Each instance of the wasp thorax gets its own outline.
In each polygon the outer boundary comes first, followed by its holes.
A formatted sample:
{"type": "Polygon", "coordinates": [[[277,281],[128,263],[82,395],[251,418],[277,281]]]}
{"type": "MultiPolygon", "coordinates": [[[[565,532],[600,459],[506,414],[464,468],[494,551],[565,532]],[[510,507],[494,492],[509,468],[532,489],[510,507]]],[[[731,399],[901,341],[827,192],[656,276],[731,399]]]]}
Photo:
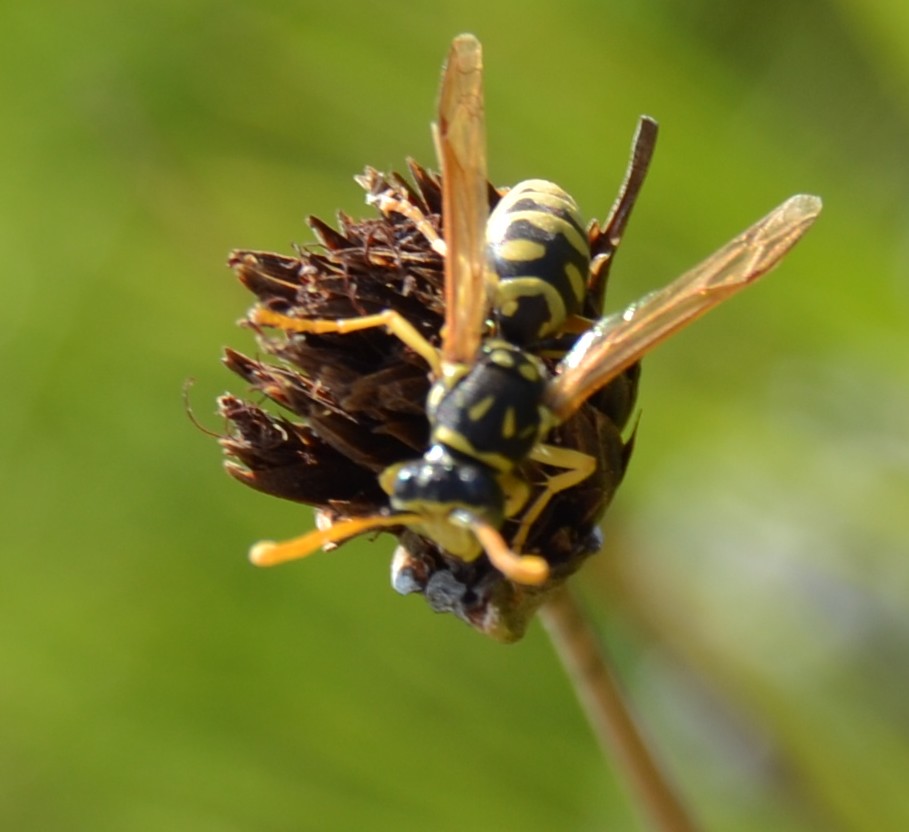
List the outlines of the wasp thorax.
{"type": "Polygon", "coordinates": [[[525,458],[541,437],[546,420],[540,404],[547,380],[547,372],[539,359],[504,341],[489,341],[482,347],[476,363],[453,387],[436,396],[430,413],[432,441],[503,473],[512,470],[517,463],[525,458]]]}

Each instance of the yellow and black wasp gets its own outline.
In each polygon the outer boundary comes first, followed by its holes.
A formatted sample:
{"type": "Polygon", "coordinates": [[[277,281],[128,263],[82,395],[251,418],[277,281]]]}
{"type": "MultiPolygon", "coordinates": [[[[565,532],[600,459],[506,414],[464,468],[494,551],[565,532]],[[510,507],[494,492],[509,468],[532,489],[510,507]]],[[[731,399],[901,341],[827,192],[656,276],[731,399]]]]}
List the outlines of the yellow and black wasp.
{"type": "MultiPolygon", "coordinates": [[[[531,586],[543,584],[550,575],[545,553],[524,552],[530,531],[552,498],[593,475],[597,462],[589,453],[545,441],[552,430],[570,419],[583,404],[663,339],[772,269],[815,220],[822,206],[818,197],[793,196],[691,271],[620,312],[594,321],[583,316],[603,290],[595,278],[603,264],[591,263],[589,240],[572,197],[553,183],[533,179],[513,187],[490,214],[487,183],[481,46],[471,34],[455,38],[443,76],[435,138],[442,175],[442,236],[413,206],[381,193],[375,196],[383,212],[397,211],[413,220],[431,245],[444,259],[444,324],[438,349],[400,313],[392,309],[359,317],[299,319],[259,306],[250,317],[257,326],[277,326],[290,333],[341,334],[383,327],[422,357],[430,368],[432,384],[425,407],[430,427],[429,447],[421,457],[387,467],[378,478],[390,504],[385,512],[339,519],[301,537],[281,543],[265,541],[252,548],[251,557],[257,565],[271,565],[306,556],[323,547],[372,530],[409,527],[458,561],[471,562],[483,555],[512,583],[531,586]],[[557,469],[535,493],[524,473],[529,462],[557,469]],[[507,519],[518,523],[508,543],[500,531],[507,519]],[[552,373],[540,356],[544,354],[561,356],[552,373]]],[[[649,158],[656,125],[647,119],[641,121],[636,148],[649,158]]],[[[631,167],[630,178],[642,176],[647,161],[631,167]]]]}

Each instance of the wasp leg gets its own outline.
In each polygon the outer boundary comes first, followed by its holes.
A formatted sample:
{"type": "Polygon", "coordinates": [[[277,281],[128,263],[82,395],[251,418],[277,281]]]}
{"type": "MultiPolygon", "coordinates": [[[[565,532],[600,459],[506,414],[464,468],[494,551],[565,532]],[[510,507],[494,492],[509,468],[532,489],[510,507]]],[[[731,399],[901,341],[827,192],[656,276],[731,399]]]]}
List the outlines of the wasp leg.
{"type": "Polygon", "coordinates": [[[353,318],[333,319],[303,319],[277,313],[262,307],[256,307],[250,314],[250,319],[255,325],[276,327],[292,332],[319,334],[338,333],[343,334],[373,328],[383,327],[422,357],[430,367],[435,378],[442,376],[442,364],[439,351],[426,340],[411,323],[393,309],[374,314],[353,318]]]}
{"type": "Polygon", "coordinates": [[[500,533],[495,527],[476,517],[471,517],[468,521],[468,525],[481,544],[491,563],[506,578],[521,585],[538,586],[546,582],[549,576],[549,568],[545,559],[536,555],[520,555],[511,550],[500,533]]]}
{"type": "Polygon", "coordinates": [[[595,324],[596,320],[579,315],[573,314],[566,317],[560,331],[569,334],[583,334],[595,324]]]}
{"type": "Polygon", "coordinates": [[[571,488],[591,475],[596,469],[596,459],[586,453],[572,449],[539,443],[532,451],[528,458],[537,462],[566,469],[563,473],[557,474],[548,479],[543,490],[523,515],[519,528],[512,541],[512,545],[517,552],[522,549],[531,528],[553,496],[562,491],[571,488]]]}
{"type": "Polygon", "coordinates": [[[399,198],[386,191],[368,200],[377,206],[383,214],[396,213],[408,219],[412,222],[437,254],[444,258],[447,254],[447,246],[428,218],[419,208],[408,201],[399,198]]]}
{"type": "Polygon", "coordinates": [[[349,518],[335,522],[324,528],[318,528],[297,538],[281,542],[269,541],[261,541],[252,547],[249,557],[253,564],[259,566],[272,566],[293,560],[307,557],[328,544],[335,544],[363,533],[388,527],[414,525],[421,519],[419,515],[408,513],[387,515],[377,515],[349,518]]]}

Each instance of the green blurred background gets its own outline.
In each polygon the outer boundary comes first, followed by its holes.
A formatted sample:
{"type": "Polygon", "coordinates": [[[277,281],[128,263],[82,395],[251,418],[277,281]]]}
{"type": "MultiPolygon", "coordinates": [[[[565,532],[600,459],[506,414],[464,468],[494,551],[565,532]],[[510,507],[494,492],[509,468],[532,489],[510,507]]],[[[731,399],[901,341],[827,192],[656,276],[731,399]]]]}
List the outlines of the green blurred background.
{"type": "Polygon", "coordinates": [[[429,131],[441,63],[453,34],[473,30],[486,46],[490,173],[498,183],[545,175],[567,186],[590,214],[605,215],[620,180],[637,114],[656,116],[663,128],[651,173],[613,273],[613,307],[662,285],[793,192],[822,194],[825,214],[777,274],[658,350],[645,364],[637,454],[606,526],[607,549],[577,580],[648,732],[705,828],[730,830],[893,830],[909,828],[909,282],[909,8],[903,0],[770,0],[764,3],[652,0],[428,4],[276,2],[49,3],[3,4],[0,87],[3,388],[0,614],[0,828],[22,830],[461,830],[642,829],[611,765],[601,759],[539,625],[519,646],[503,647],[389,589],[389,538],[269,572],[251,569],[244,554],[252,540],[297,534],[311,523],[309,511],[250,492],[222,475],[217,444],[189,423],[180,394],[187,377],[197,417],[218,432],[213,397],[245,388],[218,364],[222,344],[254,350],[250,337],[233,326],[250,301],[223,264],[232,246],[288,251],[310,240],[305,215],[369,214],[351,177],[365,164],[401,169],[406,155],[433,161],[429,131]]]}

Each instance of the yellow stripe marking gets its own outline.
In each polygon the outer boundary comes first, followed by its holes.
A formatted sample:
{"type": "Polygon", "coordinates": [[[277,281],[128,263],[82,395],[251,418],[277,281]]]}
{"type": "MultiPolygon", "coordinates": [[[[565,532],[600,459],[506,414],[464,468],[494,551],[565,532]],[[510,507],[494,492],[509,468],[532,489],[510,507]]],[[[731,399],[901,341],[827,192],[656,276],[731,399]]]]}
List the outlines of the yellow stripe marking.
{"type": "Polygon", "coordinates": [[[515,412],[513,407],[507,407],[504,416],[503,422],[501,427],[503,438],[510,439],[514,436],[516,427],[515,420],[515,412]]]}
{"type": "Polygon", "coordinates": [[[494,396],[488,396],[483,399],[472,406],[468,410],[468,416],[470,420],[476,422],[481,420],[488,412],[494,403],[494,396]]]}

